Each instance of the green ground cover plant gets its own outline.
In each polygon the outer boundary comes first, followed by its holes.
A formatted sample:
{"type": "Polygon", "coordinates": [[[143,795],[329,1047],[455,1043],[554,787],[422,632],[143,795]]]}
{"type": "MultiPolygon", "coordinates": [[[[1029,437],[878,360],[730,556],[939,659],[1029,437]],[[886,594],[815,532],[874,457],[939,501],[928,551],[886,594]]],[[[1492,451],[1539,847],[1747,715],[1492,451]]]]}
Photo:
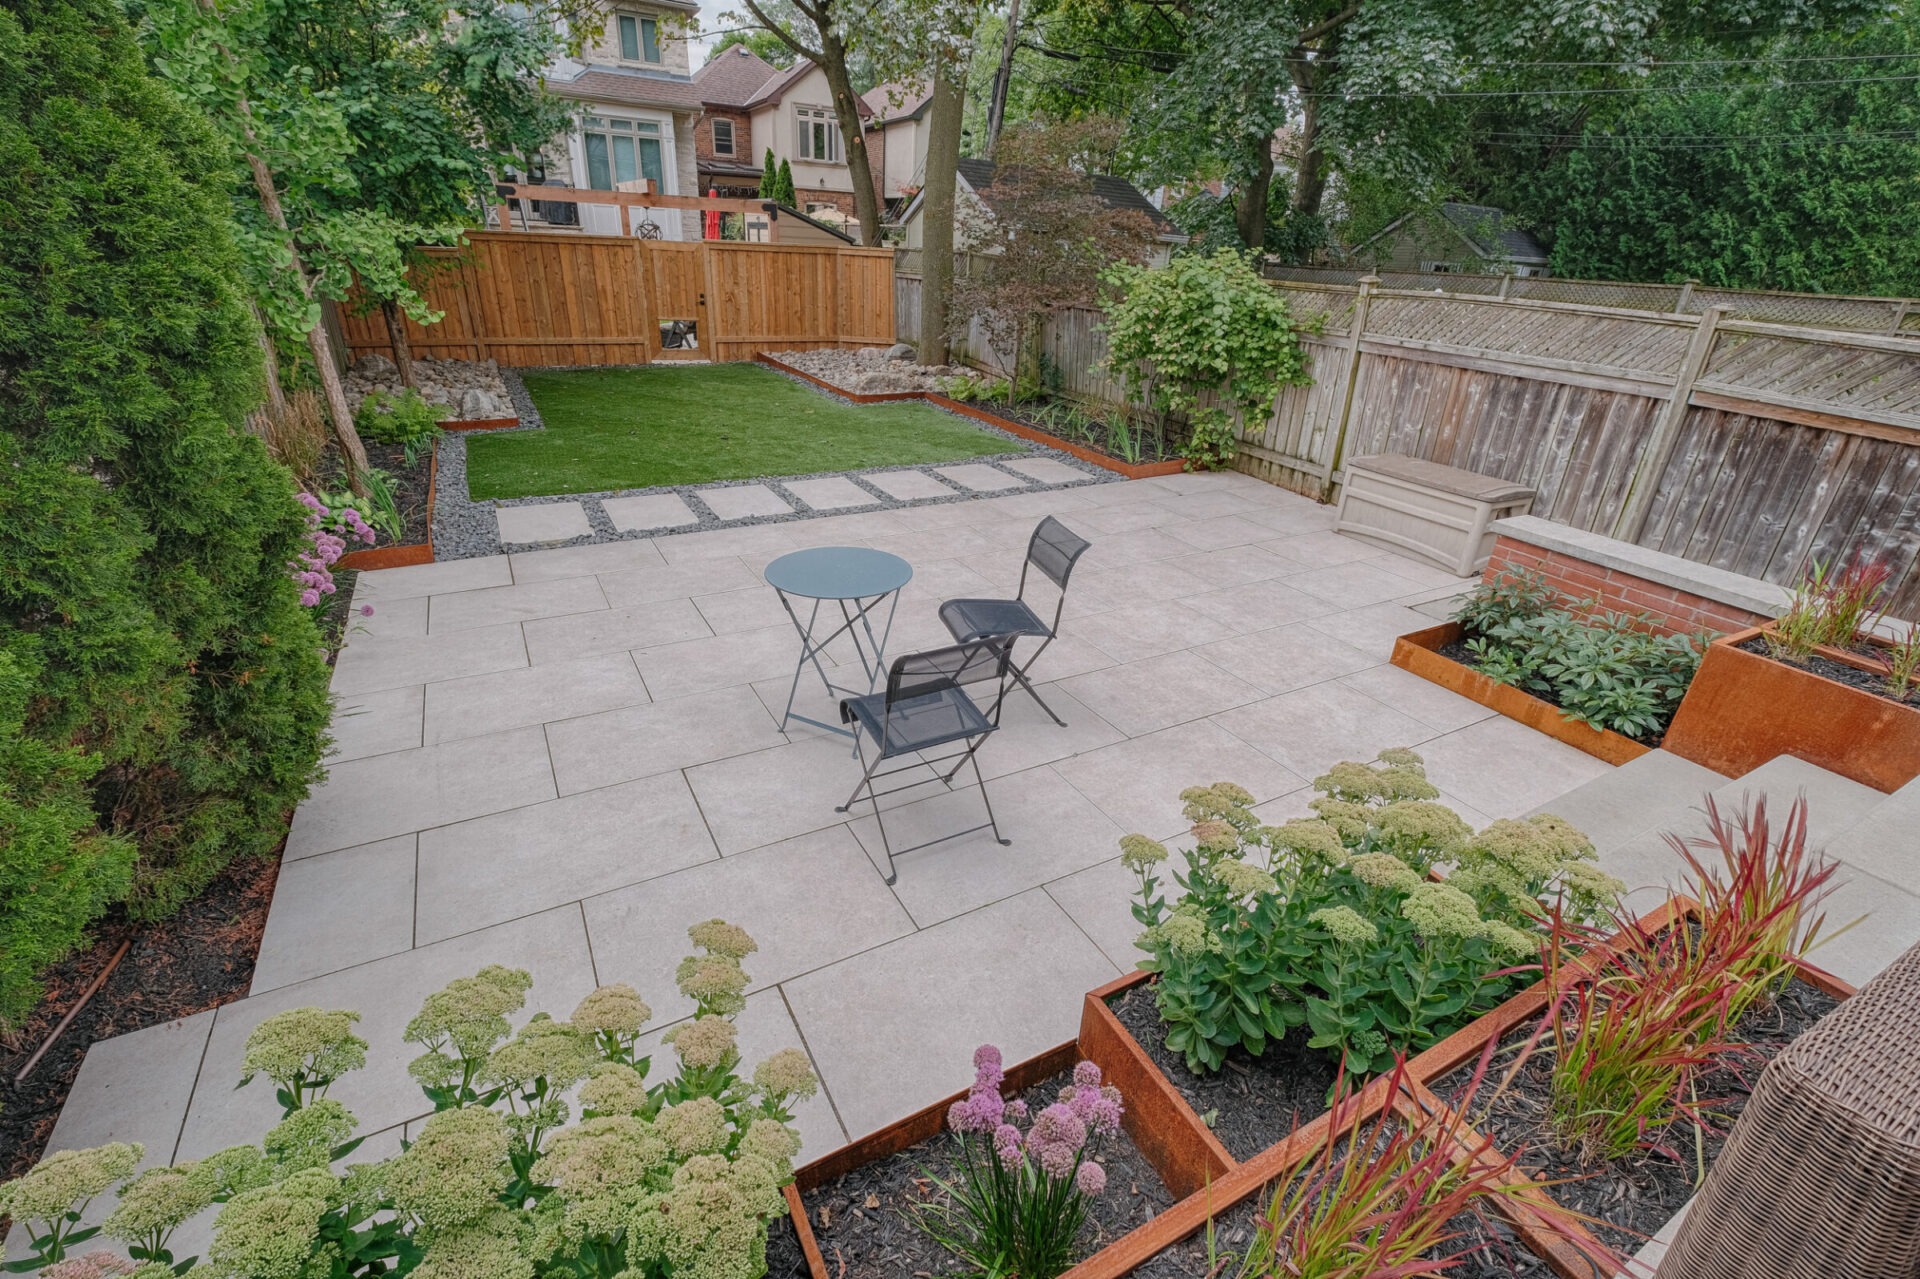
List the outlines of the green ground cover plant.
{"type": "Polygon", "coordinates": [[[1663,634],[1648,617],[1598,609],[1591,601],[1561,601],[1537,576],[1511,569],[1494,580],[1480,584],[1452,618],[1463,625],[1465,646],[1481,674],[1555,703],[1567,719],[1643,741],[1657,741],[1672,719],[1703,656],[1707,637],[1663,634]]]}
{"type": "Polygon", "coordinates": [[[1589,840],[1552,816],[1496,821],[1477,834],[1437,798],[1418,754],[1395,748],[1369,764],[1344,761],[1314,781],[1316,817],[1269,826],[1251,812],[1252,796],[1229,782],[1182,792],[1195,841],[1172,880],[1178,891],[1170,901],[1159,878],[1169,850],[1140,834],[1122,839],[1122,860],[1140,883],[1133,915],[1146,928],[1137,944],[1149,955],[1140,967],[1160,975],[1154,990],[1171,1048],[1197,1073],[1218,1070],[1235,1046],[1257,1056],[1299,1026],[1309,1030],[1308,1045],[1338,1057],[1355,1077],[1385,1071],[1397,1057],[1427,1048],[1509,995],[1546,940],[1540,926],[1551,905],[1567,917],[1591,921],[1611,904],[1622,886],[1597,868],[1589,840]],[[1444,883],[1429,877],[1444,867],[1444,883]]]}
{"type": "Polygon", "coordinates": [[[77,1245],[101,1233],[125,1246],[139,1279],[169,1279],[189,1271],[216,1279],[514,1279],[753,1279],[765,1273],[766,1222],[786,1211],[782,1192],[800,1146],[791,1108],[819,1088],[804,1051],[780,1049],[743,1077],[734,1024],[747,980],[740,962],[757,947],[742,929],[715,918],[688,929],[697,951],[678,968],[677,987],[696,1003],[696,1015],[665,1035],[679,1068],[656,1082],[640,1037],[652,1011],[628,985],[603,986],[586,996],[564,1022],[542,1013],[511,1029],[533,980],[526,971],[491,965],[429,996],[404,1036],[425,1051],[408,1066],[434,1109],[397,1157],[335,1168],[357,1148],[355,1116],[326,1092],[339,1077],[366,1064],[368,1044],[353,1033],[356,1013],[310,1006],[267,1017],[247,1038],[242,1068],[274,1082],[284,1117],[261,1141],[133,1176],[143,1149],[129,1142],[54,1154],[0,1190],[0,1213],[27,1227],[31,1251],[8,1271],[74,1262],[77,1245]],[[205,1258],[176,1258],[168,1245],[181,1224],[217,1204],[212,1240],[205,1258]],[[119,1185],[119,1203],[99,1226],[80,1224],[85,1203],[119,1185]]]}
{"type": "Polygon", "coordinates": [[[545,424],[544,431],[476,437],[468,442],[468,485],[474,500],[602,491],[889,466],[948,462],[1012,451],[1019,446],[921,402],[850,405],[753,364],[710,366],[557,371],[527,374],[525,381],[545,424]]]}
{"type": "Polygon", "coordinates": [[[242,424],[261,397],[262,358],[231,226],[231,158],[211,131],[148,73],[120,6],[98,0],[27,0],[0,10],[0,154],[17,180],[0,193],[0,592],[0,1031],[32,1008],[38,972],[80,943],[87,923],[118,896],[140,918],[167,914],[236,857],[271,853],[316,772],[330,711],[321,641],[288,568],[311,542],[293,479],[242,424]]]}

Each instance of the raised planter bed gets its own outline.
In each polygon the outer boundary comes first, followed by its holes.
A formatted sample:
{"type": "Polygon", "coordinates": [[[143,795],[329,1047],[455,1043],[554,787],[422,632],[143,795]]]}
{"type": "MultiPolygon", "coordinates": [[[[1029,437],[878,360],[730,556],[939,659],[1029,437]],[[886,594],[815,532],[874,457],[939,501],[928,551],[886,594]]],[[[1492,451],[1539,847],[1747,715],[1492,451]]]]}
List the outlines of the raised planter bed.
{"type": "MultiPolygon", "coordinates": [[[[1724,774],[1738,777],[1779,755],[1789,754],[1889,794],[1920,774],[1920,706],[1904,704],[1744,647],[1764,634],[1760,627],[1723,636],[1710,646],[1665,736],[1663,748],[1724,774]]],[[[1859,665],[1861,659],[1841,649],[1820,654],[1847,665],[1859,665]]]]}
{"type": "Polygon", "coordinates": [[[764,352],[755,357],[760,362],[782,373],[798,378],[851,402],[861,404],[916,400],[929,403],[988,424],[1017,436],[1058,450],[1131,479],[1147,478],[1182,473],[1186,467],[1184,461],[1176,460],[1148,463],[1129,463],[1002,416],[973,404],[965,403],[935,392],[916,391],[863,394],[849,391],[779,360],[764,352]]]}
{"type": "MultiPolygon", "coordinates": [[[[1442,655],[1440,650],[1463,639],[1464,630],[1459,623],[1449,622],[1397,637],[1391,658],[1393,664],[1597,758],[1619,766],[1654,748],[1617,733],[1598,729],[1566,717],[1560,709],[1517,688],[1493,680],[1469,666],[1442,655]]],[[[1663,744],[1672,751],[1673,730],[1670,726],[1663,744]]],[[[1729,775],[1737,775],[1704,760],[1698,761],[1729,775]]]]}
{"type": "Polygon", "coordinates": [[[440,429],[445,431],[466,432],[512,429],[519,427],[522,423],[518,417],[505,417],[485,419],[458,419],[439,422],[440,429]]]}
{"type": "Polygon", "coordinates": [[[437,476],[438,448],[436,444],[428,459],[423,540],[402,544],[372,547],[347,553],[337,563],[337,567],[360,571],[412,566],[432,562],[432,523],[437,476]]]}

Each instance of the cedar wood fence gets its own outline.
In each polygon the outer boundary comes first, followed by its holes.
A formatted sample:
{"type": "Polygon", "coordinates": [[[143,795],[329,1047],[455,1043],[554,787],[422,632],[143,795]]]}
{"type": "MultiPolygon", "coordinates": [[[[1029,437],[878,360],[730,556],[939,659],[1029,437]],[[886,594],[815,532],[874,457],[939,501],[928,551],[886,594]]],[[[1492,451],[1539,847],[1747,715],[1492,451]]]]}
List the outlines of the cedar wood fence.
{"type": "MultiPolygon", "coordinates": [[[[710,241],[664,241],[570,233],[472,232],[466,250],[429,250],[434,266],[420,291],[445,318],[430,327],[406,321],[408,342],[415,358],[493,360],[512,367],[635,365],[687,357],[725,361],[751,360],[759,351],[890,345],[895,331],[893,269],[891,250],[710,241]],[[659,326],[676,321],[695,321],[699,348],[689,351],[666,348],[659,326]]],[[[393,354],[380,312],[357,314],[348,306],[339,317],[350,354],[393,354]]]]}
{"type": "MultiPolygon", "coordinates": [[[[1920,343],[1911,338],[1737,319],[1720,303],[1697,315],[1507,297],[1277,280],[1303,330],[1312,384],[1283,389],[1268,421],[1242,431],[1237,469],[1314,497],[1334,495],[1346,456],[1400,452],[1533,486],[1536,515],[1772,582],[1791,585],[1814,563],[1873,556],[1892,567],[1894,614],[1920,619],[1920,343]]],[[[1098,312],[1074,309],[1047,324],[1042,340],[1073,399],[1142,412],[1107,368],[1098,312]]],[[[905,337],[918,327],[920,279],[898,275],[895,312],[905,337]]],[[[995,370],[1007,367],[976,323],[959,347],[969,361],[995,370]]]]}

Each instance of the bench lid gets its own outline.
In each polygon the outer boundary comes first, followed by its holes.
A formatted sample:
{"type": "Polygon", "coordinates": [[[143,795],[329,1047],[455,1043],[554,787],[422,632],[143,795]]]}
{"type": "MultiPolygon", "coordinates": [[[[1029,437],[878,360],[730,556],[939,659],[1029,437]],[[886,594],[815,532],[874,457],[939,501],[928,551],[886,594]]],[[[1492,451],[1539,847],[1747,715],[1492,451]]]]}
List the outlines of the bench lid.
{"type": "Polygon", "coordinates": [[[1443,464],[1399,454],[1378,454],[1349,458],[1346,463],[1347,468],[1385,476],[1452,495],[1488,503],[1506,503],[1534,496],[1534,492],[1529,486],[1443,464]]]}

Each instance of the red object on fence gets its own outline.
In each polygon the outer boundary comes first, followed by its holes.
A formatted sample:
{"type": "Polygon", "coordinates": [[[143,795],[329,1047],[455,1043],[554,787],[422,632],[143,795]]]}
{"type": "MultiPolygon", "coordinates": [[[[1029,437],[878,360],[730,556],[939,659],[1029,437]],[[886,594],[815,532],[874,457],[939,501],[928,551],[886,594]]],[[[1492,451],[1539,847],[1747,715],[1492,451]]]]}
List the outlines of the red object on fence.
{"type": "MultiPolygon", "coordinates": [[[[721,238],[721,212],[716,209],[709,209],[705,215],[705,238],[711,240],[717,240],[721,238]]],[[[708,198],[717,198],[717,189],[711,187],[708,192],[708,198]]]]}

